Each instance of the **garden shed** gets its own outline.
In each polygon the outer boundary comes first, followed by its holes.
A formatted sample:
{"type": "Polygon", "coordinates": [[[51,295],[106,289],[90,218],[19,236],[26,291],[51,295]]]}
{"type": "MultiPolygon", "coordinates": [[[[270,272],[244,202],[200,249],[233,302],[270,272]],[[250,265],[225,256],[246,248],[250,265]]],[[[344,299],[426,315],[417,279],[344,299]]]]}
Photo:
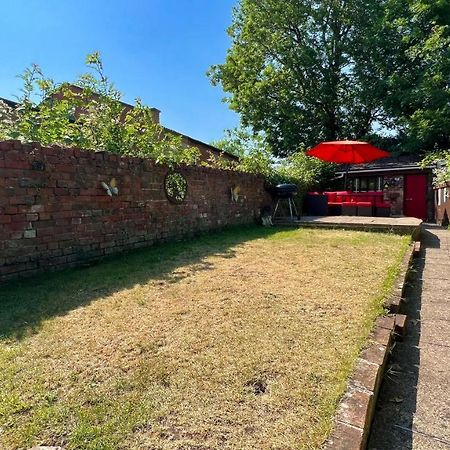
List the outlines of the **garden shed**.
{"type": "MultiPolygon", "coordinates": [[[[391,216],[398,216],[415,217],[427,221],[434,221],[435,211],[432,178],[433,180],[432,168],[421,169],[420,165],[421,157],[417,155],[401,155],[381,159],[368,163],[353,165],[349,167],[347,178],[347,190],[355,192],[365,192],[382,191],[385,200],[391,204],[391,216]]],[[[339,173],[343,176],[345,168],[339,173]]]]}

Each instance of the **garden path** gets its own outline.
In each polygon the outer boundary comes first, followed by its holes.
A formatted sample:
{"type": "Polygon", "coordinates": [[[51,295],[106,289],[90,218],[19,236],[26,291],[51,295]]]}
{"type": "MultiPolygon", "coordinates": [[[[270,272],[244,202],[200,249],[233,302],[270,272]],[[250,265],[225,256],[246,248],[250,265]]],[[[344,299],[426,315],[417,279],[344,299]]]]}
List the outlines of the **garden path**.
{"type": "Polygon", "coordinates": [[[421,256],[416,262],[414,280],[409,287],[403,313],[408,315],[408,334],[404,341],[397,343],[392,355],[389,369],[382,387],[368,448],[372,450],[410,450],[431,450],[450,449],[450,231],[435,225],[427,225],[423,227],[421,256]]]}

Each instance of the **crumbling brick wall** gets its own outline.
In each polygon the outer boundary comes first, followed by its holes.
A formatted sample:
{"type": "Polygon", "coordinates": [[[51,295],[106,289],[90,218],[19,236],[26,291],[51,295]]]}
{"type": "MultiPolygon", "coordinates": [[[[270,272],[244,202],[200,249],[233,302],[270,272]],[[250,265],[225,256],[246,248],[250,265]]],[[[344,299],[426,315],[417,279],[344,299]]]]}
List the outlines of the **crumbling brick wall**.
{"type": "Polygon", "coordinates": [[[180,204],[171,203],[165,195],[164,180],[169,168],[144,159],[120,156],[103,152],[88,152],[77,149],[66,149],[58,147],[42,147],[37,144],[24,144],[18,141],[0,142],[0,280],[27,276],[45,271],[76,266],[83,262],[94,260],[122,251],[151,245],[156,242],[182,238],[228,225],[252,223],[259,214],[260,208],[271,203],[271,198],[265,190],[263,177],[202,167],[184,167],[177,169],[187,179],[188,189],[186,200],[180,204]],[[109,196],[101,183],[109,183],[113,177],[117,180],[118,195],[109,196]],[[232,200],[230,191],[233,186],[240,188],[237,200],[232,200]]]}

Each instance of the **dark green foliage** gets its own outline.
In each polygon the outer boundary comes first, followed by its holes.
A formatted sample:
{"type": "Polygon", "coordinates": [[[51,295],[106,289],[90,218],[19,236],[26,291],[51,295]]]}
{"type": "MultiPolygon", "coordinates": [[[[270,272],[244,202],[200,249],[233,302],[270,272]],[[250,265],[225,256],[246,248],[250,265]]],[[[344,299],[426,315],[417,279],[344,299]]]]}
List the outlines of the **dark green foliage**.
{"type": "Polygon", "coordinates": [[[275,155],[288,155],[303,147],[310,147],[321,141],[350,138],[370,141],[392,151],[422,152],[450,148],[450,0],[284,0],[239,0],[229,32],[232,42],[224,63],[212,67],[209,74],[213,84],[220,84],[229,95],[227,100],[231,108],[240,114],[244,126],[250,126],[257,132],[263,132],[275,155]]]}
{"type": "Polygon", "coordinates": [[[383,49],[383,57],[379,59],[380,77],[386,83],[386,95],[384,99],[384,105],[389,115],[394,118],[399,134],[399,139],[405,151],[426,152],[439,149],[448,149],[450,145],[450,0],[390,0],[386,2],[385,15],[380,32],[379,47],[383,49]]]}
{"type": "Polygon", "coordinates": [[[370,0],[329,0],[315,1],[241,0],[234,14],[234,21],[229,31],[232,42],[224,64],[213,66],[209,74],[214,84],[220,83],[226,92],[231,94],[228,100],[231,108],[240,113],[244,125],[250,125],[257,131],[264,131],[268,141],[276,155],[286,155],[297,151],[302,145],[309,147],[323,140],[364,137],[370,132],[373,124],[382,112],[374,98],[378,88],[378,82],[367,67],[367,57],[372,47],[366,45],[381,14],[377,2],[370,0]]]}

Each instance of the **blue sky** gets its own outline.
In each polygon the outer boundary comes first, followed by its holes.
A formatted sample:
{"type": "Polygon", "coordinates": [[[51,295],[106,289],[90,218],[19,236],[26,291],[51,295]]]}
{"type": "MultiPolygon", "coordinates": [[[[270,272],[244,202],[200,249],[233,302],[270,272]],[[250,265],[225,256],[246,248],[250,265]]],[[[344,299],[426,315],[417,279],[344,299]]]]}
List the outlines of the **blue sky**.
{"type": "Polygon", "coordinates": [[[0,66],[0,97],[12,98],[18,91],[21,82],[15,77],[33,62],[39,64],[47,75],[58,81],[70,81],[85,71],[84,60],[87,53],[97,50],[101,53],[106,71],[127,102],[133,102],[134,98],[140,97],[145,104],[159,108],[163,125],[207,142],[221,137],[225,128],[231,128],[239,123],[238,117],[221,100],[224,94],[219,87],[212,87],[205,73],[211,64],[223,62],[230,43],[225,31],[231,22],[231,11],[237,0],[18,0],[2,2],[2,12],[0,16],[0,52],[2,59],[0,66]]]}

